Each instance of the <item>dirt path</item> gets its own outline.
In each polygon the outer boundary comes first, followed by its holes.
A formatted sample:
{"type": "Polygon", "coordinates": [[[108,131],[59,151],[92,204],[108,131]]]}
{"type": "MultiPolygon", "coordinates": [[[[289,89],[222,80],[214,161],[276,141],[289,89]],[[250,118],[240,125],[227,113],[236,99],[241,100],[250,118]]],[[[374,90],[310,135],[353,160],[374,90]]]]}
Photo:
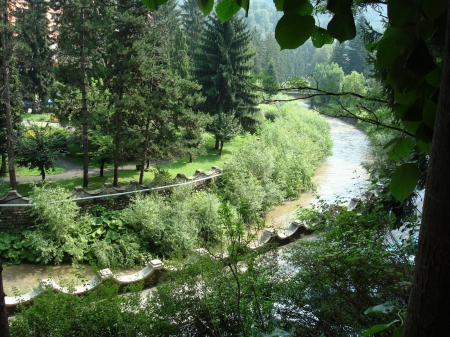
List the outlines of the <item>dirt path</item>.
{"type": "MultiPolygon", "coordinates": [[[[83,168],[82,166],[69,161],[63,158],[60,158],[57,163],[57,165],[65,169],[66,172],[58,174],[46,174],[46,181],[61,180],[77,178],[83,178],[83,168]]],[[[38,182],[42,180],[42,178],[39,174],[39,176],[23,176],[17,177],[17,182],[38,182]]],[[[94,176],[99,175],[100,169],[98,168],[90,168],[88,172],[89,176],[94,176]]],[[[136,169],[136,165],[125,165],[120,167],[121,170],[132,170],[136,169]]],[[[105,168],[103,173],[113,173],[113,168],[105,168]]],[[[9,182],[9,177],[5,177],[4,180],[5,182],[9,182]]]]}

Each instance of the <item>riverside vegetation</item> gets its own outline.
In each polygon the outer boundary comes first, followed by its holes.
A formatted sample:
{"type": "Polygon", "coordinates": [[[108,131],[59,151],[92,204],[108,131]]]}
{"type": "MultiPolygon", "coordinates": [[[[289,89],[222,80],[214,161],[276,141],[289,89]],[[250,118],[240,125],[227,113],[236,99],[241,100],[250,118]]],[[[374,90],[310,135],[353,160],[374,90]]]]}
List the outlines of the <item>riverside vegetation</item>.
{"type": "MultiPolygon", "coordinates": [[[[91,335],[114,336],[211,336],[353,336],[368,335],[377,330],[380,336],[390,336],[392,329],[399,329],[411,284],[415,238],[412,234],[406,241],[391,240],[390,232],[401,224],[384,195],[362,201],[353,212],[342,206],[341,200],[329,205],[321,201],[314,209],[299,211],[298,218],[314,226],[315,241],[298,241],[281,255],[269,246],[260,252],[245,249],[256,237],[248,223],[257,223],[259,215],[284,198],[293,197],[312,186],[310,179],[315,167],[329,154],[330,143],[327,124],[316,114],[291,103],[284,105],[280,113],[269,107],[274,117],[256,135],[244,137],[237,152],[225,167],[224,174],[212,190],[194,193],[188,188],[177,189],[167,198],[156,195],[137,197],[129,208],[121,212],[111,211],[98,207],[89,215],[79,218],[73,203],[65,203],[63,212],[45,202],[65,195],[61,189],[51,189],[55,195],[50,196],[41,188],[34,189],[36,203],[42,198],[41,222],[53,213],[64,213],[56,221],[38,229],[42,233],[61,232],[60,238],[36,237],[36,246],[51,248],[45,252],[37,251],[42,262],[46,258],[50,261],[69,257],[83,259],[102,265],[132,265],[152,256],[168,258],[165,263],[174,267],[165,274],[147,300],[142,302],[139,284],[128,288],[129,296],[119,296],[119,287],[107,283],[85,297],[66,296],[49,291],[37,298],[32,306],[17,313],[11,328],[12,336],[80,336],[91,335]],[[213,259],[208,255],[179,259],[201,246],[217,257],[213,259]],[[59,254],[55,254],[54,242],[60,242],[59,254]],[[68,223],[72,226],[57,229],[59,223],[68,223]],[[226,258],[220,254],[225,249],[230,253],[226,258]],[[148,244],[143,251],[140,241],[148,244]]],[[[413,234],[417,226],[417,218],[410,216],[403,219],[413,234]]]]}
{"type": "Polygon", "coordinates": [[[70,192],[62,188],[35,187],[30,196],[34,205],[32,212],[37,216],[37,223],[28,230],[1,233],[0,238],[0,248],[4,259],[13,263],[32,262],[48,264],[71,260],[75,263],[86,262],[102,267],[131,266],[144,263],[154,257],[178,257],[187,255],[204,241],[210,244],[221,242],[224,230],[220,224],[218,213],[221,204],[228,204],[235,217],[241,217],[246,224],[254,223],[269,209],[286,198],[298,197],[302,192],[314,188],[311,179],[316,168],[330,153],[331,143],[328,124],[317,114],[299,106],[295,102],[284,105],[273,122],[265,122],[257,133],[243,137],[237,148],[224,168],[224,174],[211,191],[194,192],[188,187],[174,190],[168,197],[155,194],[135,197],[127,210],[114,211],[94,206],[92,213],[81,216],[77,205],[71,202],[52,204],[52,200],[64,200],[70,192]]]}

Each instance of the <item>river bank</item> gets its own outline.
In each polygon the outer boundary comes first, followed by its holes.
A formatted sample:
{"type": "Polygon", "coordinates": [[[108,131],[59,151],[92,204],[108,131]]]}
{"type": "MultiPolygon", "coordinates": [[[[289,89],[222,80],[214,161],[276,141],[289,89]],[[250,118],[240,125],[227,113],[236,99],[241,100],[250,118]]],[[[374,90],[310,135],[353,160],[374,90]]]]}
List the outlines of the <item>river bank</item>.
{"type": "MultiPolygon", "coordinates": [[[[283,202],[268,213],[265,220],[266,226],[283,229],[287,228],[289,222],[295,219],[295,210],[298,206],[307,207],[316,201],[317,195],[328,201],[332,201],[337,195],[349,199],[360,196],[364,192],[366,180],[368,176],[362,167],[361,162],[370,160],[370,144],[365,134],[353,126],[337,119],[327,118],[331,128],[331,136],[334,144],[332,150],[333,154],[327,158],[326,162],[318,169],[313,179],[317,187],[316,193],[305,193],[297,200],[283,202]]],[[[95,272],[88,264],[79,269],[75,269],[69,264],[64,264],[52,267],[37,265],[23,265],[4,266],[3,279],[5,291],[10,296],[17,292],[21,294],[28,292],[38,285],[38,280],[53,277],[56,281],[63,280],[81,283],[80,280],[88,280],[92,278],[95,272]]],[[[141,266],[131,270],[117,271],[118,274],[130,274],[142,268],[141,266]]]]}

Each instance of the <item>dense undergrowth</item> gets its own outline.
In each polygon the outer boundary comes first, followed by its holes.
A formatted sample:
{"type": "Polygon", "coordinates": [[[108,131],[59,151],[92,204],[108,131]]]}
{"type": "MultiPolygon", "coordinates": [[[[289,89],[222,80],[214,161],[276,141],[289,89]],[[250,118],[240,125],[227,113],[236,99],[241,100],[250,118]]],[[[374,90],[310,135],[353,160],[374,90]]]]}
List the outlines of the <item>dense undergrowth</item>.
{"type": "Polygon", "coordinates": [[[188,187],[175,189],[165,196],[156,194],[137,196],[133,198],[128,208],[120,211],[113,211],[96,206],[90,214],[81,215],[78,206],[70,201],[55,203],[51,201],[67,199],[68,191],[58,187],[53,188],[35,187],[30,197],[35,205],[32,211],[38,221],[28,229],[23,231],[4,232],[0,236],[0,250],[6,262],[19,263],[26,261],[47,264],[70,260],[74,263],[87,262],[103,267],[124,267],[143,264],[151,258],[176,258],[189,255],[193,249],[205,244],[209,246],[220,243],[223,239],[224,229],[219,220],[218,210],[221,204],[229,205],[232,214],[247,224],[256,223],[268,209],[286,198],[298,197],[303,191],[314,189],[311,179],[316,168],[330,153],[331,143],[328,124],[317,114],[292,103],[284,105],[275,120],[266,122],[256,134],[244,136],[224,168],[224,174],[213,188],[207,191],[195,192],[188,187]]]}

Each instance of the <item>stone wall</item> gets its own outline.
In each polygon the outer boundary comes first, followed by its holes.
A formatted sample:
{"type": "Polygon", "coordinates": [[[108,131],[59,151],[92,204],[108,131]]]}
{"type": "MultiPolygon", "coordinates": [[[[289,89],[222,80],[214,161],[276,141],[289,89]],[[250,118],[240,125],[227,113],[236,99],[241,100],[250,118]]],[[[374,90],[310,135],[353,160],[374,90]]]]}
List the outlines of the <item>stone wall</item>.
{"type": "MultiPolygon", "coordinates": [[[[193,176],[187,176],[181,173],[178,174],[171,184],[160,186],[149,186],[141,185],[136,181],[132,181],[124,187],[120,188],[113,187],[111,183],[105,183],[101,189],[92,191],[86,190],[81,187],[75,187],[71,195],[80,207],[82,213],[88,212],[94,205],[101,205],[107,208],[117,210],[126,208],[130,201],[130,197],[137,193],[150,193],[152,192],[165,193],[172,188],[177,186],[189,184],[195,184],[195,189],[203,189],[211,185],[216,177],[218,177],[222,174],[222,170],[218,166],[213,166],[210,171],[196,170],[193,176]]],[[[30,211],[32,206],[29,198],[23,197],[14,190],[10,190],[6,196],[0,199],[0,231],[29,227],[34,224],[35,220],[30,211]]]]}

